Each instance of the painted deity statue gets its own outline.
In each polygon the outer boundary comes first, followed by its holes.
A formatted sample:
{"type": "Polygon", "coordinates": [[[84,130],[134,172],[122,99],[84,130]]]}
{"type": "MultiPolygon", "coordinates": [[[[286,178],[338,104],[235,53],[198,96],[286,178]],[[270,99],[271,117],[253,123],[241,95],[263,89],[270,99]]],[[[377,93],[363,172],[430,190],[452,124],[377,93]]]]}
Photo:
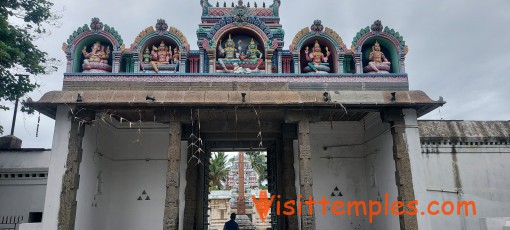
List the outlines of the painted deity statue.
{"type": "Polygon", "coordinates": [[[220,40],[218,48],[219,53],[219,57],[218,61],[226,72],[228,71],[226,66],[225,64],[225,60],[229,61],[234,60],[239,60],[239,54],[237,48],[236,50],[236,45],[231,36],[231,34],[229,34],[229,38],[228,39],[225,43],[224,47],[221,46],[221,40],[220,40]]]}
{"type": "Polygon", "coordinates": [[[105,46],[101,45],[102,44],[98,41],[91,46],[91,52],[87,52],[87,47],[85,46],[83,47],[82,52],[85,58],[83,62],[82,69],[83,67],[84,72],[111,72],[111,67],[108,63],[108,59],[110,55],[110,47],[106,45],[106,51],[105,46]]]}
{"type": "Polygon", "coordinates": [[[254,70],[258,70],[259,66],[261,65],[263,61],[262,58],[263,54],[258,48],[256,43],[255,43],[253,38],[252,38],[250,43],[247,47],[246,52],[246,54],[242,53],[241,56],[241,60],[246,61],[244,60],[251,61],[257,61],[257,65],[254,70]]]}
{"type": "Polygon", "coordinates": [[[142,60],[144,62],[142,63],[149,64],[151,60],[151,55],[148,47],[146,47],[144,51],[143,58],[142,60]]]}
{"type": "Polygon", "coordinates": [[[261,59],[263,55],[261,51],[258,48],[256,43],[255,43],[253,38],[252,38],[247,50],[246,55],[247,55],[247,59],[252,60],[254,60],[261,59]]]}
{"type": "Polygon", "coordinates": [[[156,73],[159,73],[158,64],[169,64],[172,57],[172,53],[171,46],[167,47],[163,41],[162,40],[159,46],[160,47],[153,46],[151,54],[151,64],[153,68],[156,73]]]}
{"type": "Polygon", "coordinates": [[[180,52],[178,48],[179,47],[175,47],[173,53],[173,61],[176,65],[177,64],[180,62],[181,58],[180,52]]]}
{"type": "Polygon", "coordinates": [[[328,59],[330,55],[330,52],[328,47],[326,47],[326,54],[325,56],[321,50],[321,49],[320,45],[316,39],[313,49],[312,47],[312,52],[309,52],[309,47],[306,47],[305,51],[306,59],[308,62],[308,66],[304,68],[304,72],[313,72],[311,71],[318,73],[328,73],[330,70],[328,59]]]}
{"type": "Polygon", "coordinates": [[[366,67],[364,67],[364,72],[367,73],[389,73],[390,69],[390,66],[391,62],[389,62],[381,50],[380,44],[376,41],[376,42],[372,48],[372,52],[369,55],[369,57],[370,61],[366,67]]]}
{"type": "Polygon", "coordinates": [[[218,49],[219,49],[219,56],[229,60],[238,58],[237,55],[238,55],[235,43],[231,37],[231,34],[229,34],[229,37],[224,46],[223,48],[221,45],[221,41],[220,41],[218,49]]]}

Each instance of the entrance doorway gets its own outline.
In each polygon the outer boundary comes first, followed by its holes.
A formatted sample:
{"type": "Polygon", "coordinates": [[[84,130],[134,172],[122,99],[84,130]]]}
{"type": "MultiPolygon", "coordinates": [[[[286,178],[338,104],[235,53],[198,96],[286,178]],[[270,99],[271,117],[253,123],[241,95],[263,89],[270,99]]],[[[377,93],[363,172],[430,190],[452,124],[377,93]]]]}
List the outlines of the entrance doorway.
{"type": "Polygon", "coordinates": [[[264,151],[246,151],[228,152],[218,151],[211,154],[209,169],[209,186],[208,217],[209,229],[214,230],[222,230],[224,223],[230,219],[230,213],[235,213],[239,216],[244,214],[250,222],[248,224],[256,229],[271,229],[270,221],[262,221],[259,215],[263,215],[268,220],[271,215],[259,213],[253,201],[252,196],[259,198],[260,192],[268,192],[267,167],[267,153],[264,151]]]}
{"type": "Polygon", "coordinates": [[[277,194],[279,185],[278,182],[278,168],[277,155],[281,152],[278,148],[278,140],[263,141],[261,149],[259,141],[254,140],[237,142],[227,141],[205,141],[205,155],[209,158],[207,162],[204,166],[203,196],[204,196],[203,208],[204,220],[204,229],[224,229],[222,224],[229,219],[230,213],[235,213],[239,215],[245,214],[256,229],[279,229],[279,221],[276,215],[276,204],[272,205],[271,210],[266,217],[263,223],[255,207],[251,196],[254,195],[258,198],[261,191],[266,191],[270,194],[277,194]],[[225,165],[229,168],[223,191],[214,190],[214,186],[218,186],[218,179],[215,174],[217,169],[219,158],[228,158],[225,165]],[[221,210],[214,209],[221,206],[221,200],[224,200],[228,193],[229,196],[227,205],[221,210]],[[240,183],[242,179],[244,181],[242,185],[244,191],[240,191],[240,183]],[[223,220],[219,219],[223,210],[223,220]],[[244,196],[244,203],[241,202],[241,196],[244,196]],[[244,176],[240,175],[241,169],[244,176]]]}

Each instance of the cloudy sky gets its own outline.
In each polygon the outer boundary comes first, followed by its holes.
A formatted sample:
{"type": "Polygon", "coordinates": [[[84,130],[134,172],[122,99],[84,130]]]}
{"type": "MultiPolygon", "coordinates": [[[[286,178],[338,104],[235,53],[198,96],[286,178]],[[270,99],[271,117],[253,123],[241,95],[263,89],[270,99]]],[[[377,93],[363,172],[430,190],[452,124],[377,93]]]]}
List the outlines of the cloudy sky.
{"type": "MultiPolygon", "coordinates": [[[[492,120],[510,120],[510,28],[510,0],[438,0],[432,1],[410,0],[313,0],[283,0],[280,10],[281,22],[286,33],[285,46],[287,50],[294,36],[300,29],[310,26],[315,19],[321,19],[324,25],[333,29],[341,36],[346,44],[350,44],[356,33],[361,29],[372,24],[374,20],[380,19],[384,25],[396,30],[403,36],[410,50],[406,58],[406,70],[409,75],[410,89],[426,91],[432,99],[436,100],[442,95],[447,102],[445,106],[421,118],[423,119],[492,120]]],[[[85,24],[89,24],[92,17],[99,17],[103,23],[116,28],[128,47],[134,40],[138,33],[147,27],[155,25],[157,18],[164,18],[169,25],[180,29],[188,39],[193,49],[197,49],[195,32],[200,22],[201,8],[198,0],[139,1],[135,0],[91,0],[87,1],[67,0],[54,0],[54,11],[60,11],[63,16],[60,28],[53,28],[50,35],[38,40],[39,47],[62,62],[60,70],[52,75],[34,77],[42,87],[29,95],[34,99],[39,99],[44,92],[61,89],[65,62],[65,56],[61,49],[62,44],[74,30],[85,24]]],[[[51,147],[54,122],[42,114],[38,137],[36,137],[37,115],[18,114],[15,135],[23,139],[23,147],[51,147]]],[[[5,134],[9,134],[12,118],[12,111],[0,112],[0,123],[4,126],[5,134]]],[[[266,0],[268,6],[273,0],[266,0]]],[[[215,6],[216,1],[208,0],[215,6]]],[[[229,0],[226,4],[230,5],[233,0],[229,0]]],[[[263,1],[257,0],[260,7],[263,1]]],[[[7,102],[10,107],[14,104],[7,102]]]]}

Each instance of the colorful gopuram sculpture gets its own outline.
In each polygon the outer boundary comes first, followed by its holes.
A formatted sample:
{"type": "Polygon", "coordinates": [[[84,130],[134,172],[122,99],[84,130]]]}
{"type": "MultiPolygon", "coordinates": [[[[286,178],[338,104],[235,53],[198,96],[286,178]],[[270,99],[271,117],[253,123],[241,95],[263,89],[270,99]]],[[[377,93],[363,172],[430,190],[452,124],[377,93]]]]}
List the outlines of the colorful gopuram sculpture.
{"type": "Polygon", "coordinates": [[[166,46],[164,42],[165,41],[161,41],[159,47],[153,46],[151,54],[151,65],[156,73],[159,73],[159,70],[158,65],[163,64],[161,65],[170,64],[170,60],[172,59],[172,53],[171,46],[166,46]]]}
{"type": "Polygon", "coordinates": [[[263,55],[261,51],[258,48],[256,43],[255,43],[253,38],[252,38],[250,43],[248,46],[247,52],[246,53],[247,59],[254,60],[261,59],[263,55]]]}
{"type": "Polygon", "coordinates": [[[239,54],[234,41],[233,40],[231,36],[231,34],[229,34],[229,38],[228,39],[225,43],[224,47],[221,46],[221,39],[218,47],[219,55],[218,62],[220,63],[223,68],[225,72],[229,72],[226,66],[225,62],[228,61],[228,62],[235,61],[239,61],[240,54],[239,54]]]}
{"type": "Polygon", "coordinates": [[[309,47],[306,47],[305,51],[306,61],[308,61],[308,66],[306,66],[303,70],[304,73],[314,72],[317,73],[328,73],[330,70],[328,59],[330,55],[330,52],[328,47],[326,47],[326,55],[324,55],[321,49],[319,42],[316,40],[313,49],[312,47],[312,52],[309,52],[309,47]]]}
{"type": "Polygon", "coordinates": [[[219,51],[219,56],[223,58],[222,59],[232,60],[233,59],[238,59],[239,57],[238,51],[236,48],[235,42],[233,40],[231,36],[231,34],[229,34],[229,37],[224,46],[223,48],[221,45],[221,40],[218,47],[219,51]]]}
{"type": "Polygon", "coordinates": [[[87,47],[85,46],[83,47],[82,52],[85,58],[82,65],[83,72],[112,72],[112,67],[108,63],[108,59],[110,55],[110,47],[106,45],[106,51],[105,46],[101,45],[102,44],[98,41],[91,46],[91,52],[87,52],[87,47]]]}
{"type": "Polygon", "coordinates": [[[364,73],[389,73],[390,69],[390,63],[381,50],[380,44],[376,41],[373,47],[372,46],[372,51],[369,55],[370,62],[363,69],[364,73]]]}
{"type": "Polygon", "coordinates": [[[251,61],[257,61],[257,65],[255,68],[256,72],[263,61],[262,58],[263,54],[258,48],[256,43],[255,43],[253,38],[252,37],[251,41],[246,50],[246,54],[242,53],[241,56],[241,60],[246,61],[244,60],[251,61]]]}
{"type": "Polygon", "coordinates": [[[259,67],[263,62],[263,52],[260,51],[257,44],[252,37],[249,44],[244,48],[242,47],[243,40],[239,38],[237,46],[230,33],[228,39],[223,46],[221,41],[219,42],[218,49],[218,62],[221,66],[225,72],[243,73],[259,72],[259,67]],[[229,65],[230,69],[226,66],[229,65]],[[240,68],[242,71],[240,72],[240,68]]]}
{"type": "Polygon", "coordinates": [[[173,53],[173,63],[177,65],[179,64],[181,59],[180,51],[177,46],[176,48],[175,46],[173,53]]]}
{"type": "Polygon", "coordinates": [[[142,62],[146,64],[149,64],[151,60],[151,56],[150,51],[148,47],[146,47],[144,51],[142,62]]]}

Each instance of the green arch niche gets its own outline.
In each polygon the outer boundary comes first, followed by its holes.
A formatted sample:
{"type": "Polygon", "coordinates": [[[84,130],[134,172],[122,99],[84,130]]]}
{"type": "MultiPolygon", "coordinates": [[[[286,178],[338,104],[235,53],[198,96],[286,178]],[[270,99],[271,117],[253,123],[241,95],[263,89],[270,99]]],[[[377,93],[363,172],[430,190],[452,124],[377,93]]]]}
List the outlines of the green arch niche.
{"type": "Polygon", "coordinates": [[[372,47],[377,40],[380,45],[381,50],[387,59],[391,62],[391,66],[390,73],[400,73],[400,68],[399,64],[400,56],[397,50],[391,42],[385,38],[381,37],[371,37],[366,40],[363,44],[362,49],[362,68],[369,64],[369,55],[372,51],[372,47]]]}
{"type": "Polygon", "coordinates": [[[72,72],[83,72],[82,66],[84,58],[84,55],[82,54],[82,50],[84,46],[87,46],[87,52],[89,52],[92,44],[93,44],[98,41],[103,45],[107,45],[110,46],[111,53],[108,59],[108,65],[112,65],[113,48],[114,48],[112,43],[106,38],[102,36],[90,36],[85,38],[75,47],[73,57],[73,61],[72,72]]]}

